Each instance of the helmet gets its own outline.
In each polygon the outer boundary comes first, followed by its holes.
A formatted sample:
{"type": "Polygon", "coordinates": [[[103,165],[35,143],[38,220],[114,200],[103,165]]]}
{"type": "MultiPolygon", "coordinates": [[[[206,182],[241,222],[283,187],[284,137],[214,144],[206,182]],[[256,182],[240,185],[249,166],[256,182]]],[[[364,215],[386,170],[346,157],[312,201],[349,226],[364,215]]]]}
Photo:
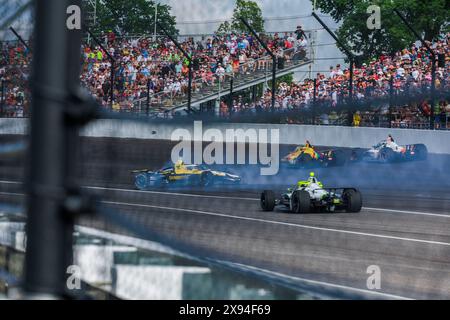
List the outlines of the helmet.
{"type": "Polygon", "coordinates": [[[388,139],[392,141],[393,143],[394,141],[394,140],[391,134],[389,134],[388,137],[388,139]]]}
{"type": "Polygon", "coordinates": [[[310,177],[314,177],[315,175],[315,173],[314,172],[310,172],[310,177]]]}

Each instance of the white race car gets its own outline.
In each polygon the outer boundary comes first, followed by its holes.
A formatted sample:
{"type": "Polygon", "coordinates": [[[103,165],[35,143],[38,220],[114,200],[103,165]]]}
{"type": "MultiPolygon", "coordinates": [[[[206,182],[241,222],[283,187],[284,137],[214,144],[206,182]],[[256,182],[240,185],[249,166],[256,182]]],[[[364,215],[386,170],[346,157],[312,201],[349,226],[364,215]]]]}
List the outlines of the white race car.
{"type": "Polygon", "coordinates": [[[353,188],[324,188],[321,182],[316,179],[313,172],[307,181],[299,181],[297,186],[289,189],[278,198],[276,198],[274,192],[270,190],[265,190],[261,195],[260,201],[261,207],[264,211],[273,211],[276,206],[283,206],[289,209],[290,212],[295,213],[322,212],[333,212],[337,211],[356,212],[360,212],[362,207],[362,197],[360,192],[353,188]]]}
{"type": "Polygon", "coordinates": [[[375,145],[370,149],[362,153],[360,160],[368,162],[379,162],[383,163],[396,162],[408,161],[421,160],[426,160],[428,153],[426,146],[423,144],[416,144],[401,146],[392,141],[388,140],[385,140],[375,145]]]}

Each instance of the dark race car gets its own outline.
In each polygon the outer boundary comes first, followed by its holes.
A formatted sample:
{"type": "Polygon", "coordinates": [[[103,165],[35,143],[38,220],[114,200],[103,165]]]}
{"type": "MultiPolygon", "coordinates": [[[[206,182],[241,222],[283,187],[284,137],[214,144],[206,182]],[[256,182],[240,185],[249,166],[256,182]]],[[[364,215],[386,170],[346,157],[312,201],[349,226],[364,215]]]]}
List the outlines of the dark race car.
{"type": "Polygon", "coordinates": [[[186,165],[182,162],[178,162],[173,166],[164,168],[157,171],[143,170],[137,170],[132,172],[135,174],[134,181],[135,187],[139,190],[148,190],[154,188],[163,188],[169,186],[200,186],[204,187],[219,184],[238,184],[242,181],[239,176],[226,172],[209,169],[205,166],[201,165],[186,165]]]}

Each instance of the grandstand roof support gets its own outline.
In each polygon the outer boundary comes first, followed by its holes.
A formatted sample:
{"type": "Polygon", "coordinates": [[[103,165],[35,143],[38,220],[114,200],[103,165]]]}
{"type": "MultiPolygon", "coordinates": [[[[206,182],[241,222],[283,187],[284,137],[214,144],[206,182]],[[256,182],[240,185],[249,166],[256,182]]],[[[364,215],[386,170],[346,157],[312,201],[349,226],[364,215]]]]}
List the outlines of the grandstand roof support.
{"type": "Polygon", "coordinates": [[[9,28],[22,44],[26,47],[29,52],[30,50],[30,48],[29,47],[23,39],[16,31],[11,25],[10,28],[9,28]]]}
{"type": "Polygon", "coordinates": [[[277,60],[275,55],[267,46],[258,35],[257,33],[249,23],[242,17],[240,17],[240,19],[243,23],[249,30],[265,50],[271,57],[273,61],[272,66],[272,82],[271,86],[272,94],[272,101],[271,106],[273,112],[275,109],[275,104],[276,80],[276,76],[277,60]]]}
{"type": "Polygon", "coordinates": [[[114,58],[102,44],[92,33],[88,28],[87,31],[88,33],[92,38],[100,47],[106,54],[111,63],[110,82],[110,92],[111,110],[113,110],[114,90],[114,78],[115,64],[116,60],[114,58]]]}
{"type": "Polygon", "coordinates": [[[417,40],[420,40],[422,44],[432,56],[432,77],[431,92],[430,125],[430,130],[435,130],[434,123],[434,113],[436,90],[436,55],[432,48],[426,42],[419,34],[409,23],[406,19],[399,11],[397,8],[394,8],[394,12],[399,16],[402,21],[412,33],[416,36],[417,40]]]}
{"type": "Polygon", "coordinates": [[[394,92],[394,78],[392,74],[390,75],[389,84],[389,128],[392,128],[392,119],[393,121],[392,114],[392,110],[394,103],[393,104],[394,92]]]}
{"type": "Polygon", "coordinates": [[[350,104],[352,103],[353,99],[353,73],[354,69],[355,57],[353,53],[348,49],[347,45],[342,42],[335,34],[320,18],[315,12],[312,12],[312,15],[322,26],[333,38],[340,46],[341,47],[348,58],[350,63],[350,69],[349,90],[349,99],[350,104]]]}
{"type": "Polygon", "coordinates": [[[233,100],[234,84],[234,80],[231,76],[230,83],[229,101],[228,104],[229,114],[230,118],[233,112],[233,100]]]}

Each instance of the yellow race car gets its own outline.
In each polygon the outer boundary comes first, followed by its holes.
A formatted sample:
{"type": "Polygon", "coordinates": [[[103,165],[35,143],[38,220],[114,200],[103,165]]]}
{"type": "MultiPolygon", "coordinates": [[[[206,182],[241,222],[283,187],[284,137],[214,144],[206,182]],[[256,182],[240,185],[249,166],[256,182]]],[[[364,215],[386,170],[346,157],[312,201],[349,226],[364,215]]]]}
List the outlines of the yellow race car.
{"type": "Polygon", "coordinates": [[[295,148],[295,150],[290,153],[282,159],[282,162],[286,164],[291,167],[309,168],[320,167],[337,166],[345,164],[345,158],[340,150],[326,150],[319,152],[307,141],[305,145],[301,145],[295,148]]]}
{"type": "Polygon", "coordinates": [[[154,188],[163,188],[169,186],[203,186],[201,187],[211,186],[217,184],[238,184],[241,182],[241,178],[237,175],[222,171],[212,170],[203,165],[185,164],[181,161],[177,161],[173,166],[163,168],[157,171],[153,171],[145,169],[133,171],[134,175],[134,185],[139,190],[148,190],[154,188]]]}

